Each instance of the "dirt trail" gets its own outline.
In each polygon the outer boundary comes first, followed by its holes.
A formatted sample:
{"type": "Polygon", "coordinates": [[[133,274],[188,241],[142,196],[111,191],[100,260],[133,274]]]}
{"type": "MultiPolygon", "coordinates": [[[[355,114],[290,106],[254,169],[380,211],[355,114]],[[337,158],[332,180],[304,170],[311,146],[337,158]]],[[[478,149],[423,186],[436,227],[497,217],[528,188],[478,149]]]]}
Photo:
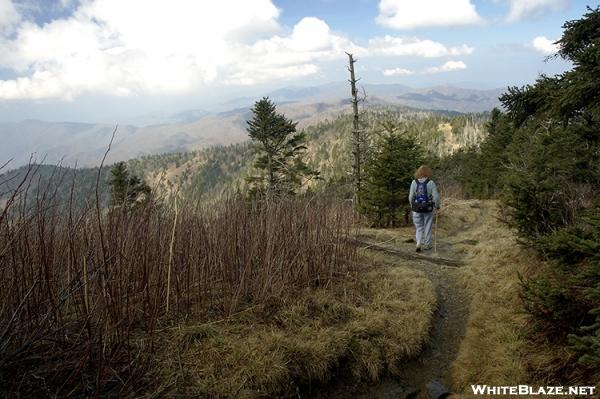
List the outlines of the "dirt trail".
{"type": "MultiPolygon", "coordinates": [[[[364,231],[356,238],[363,243],[374,244],[369,249],[385,253],[383,262],[392,266],[410,267],[424,272],[434,285],[438,300],[438,308],[432,320],[432,328],[428,342],[421,353],[416,359],[408,360],[403,364],[404,372],[400,377],[394,378],[390,377],[375,385],[365,386],[358,392],[347,392],[343,386],[338,386],[326,393],[321,392],[317,397],[322,398],[379,398],[383,399],[394,398],[413,398],[417,391],[424,388],[429,382],[438,381],[452,390],[451,383],[448,378],[450,367],[457,355],[461,340],[463,339],[469,311],[469,299],[458,279],[459,269],[464,248],[477,243],[461,241],[458,234],[443,231],[438,233],[437,251],[429,250],[416,260],[414,256],[413,228],[405,228],[391,231],[370,229],[364,231]],[[442,264],[446,259],[451,266],[442,264]]],[[[471,226],[465,225],[460,228],[466,231],[471,226]]]]}
{"type": "MultiPolygon", "coordinates": [[[[388,262],[392,264],[410,267],[423,271],[432,282],[436,291],[438,300],[438,308],[433,318],[432,329],[429,342],[419,357],[404,364],[404,372],[399,379],[390,379],[376,386],[370,387],[368,391],[357,397],[368,398],[401,398],[424,387],[431,381],[439,381],[451,389],[448,379],[448,372],[451,364],[456,357],[460,343],[463,337],[468,315],[469,300],[457,280],[458,269],[454,267],[441,265],[424,260],[410,261],[397,257],[390,253],[388,262]]],[[[432,251],[425,253],[427,256],[458,260],[460,258],[453,249],[453,244],[440,237],[437,247],[437,254],[432,251]]],[[[405,242],[401,244],[395,244],[396,249],[410,253],[414,252],[414,244],[405,242]]],[[[407,241],[406,232],[402,231],[404,239],[394,241],[407,241]]]]}

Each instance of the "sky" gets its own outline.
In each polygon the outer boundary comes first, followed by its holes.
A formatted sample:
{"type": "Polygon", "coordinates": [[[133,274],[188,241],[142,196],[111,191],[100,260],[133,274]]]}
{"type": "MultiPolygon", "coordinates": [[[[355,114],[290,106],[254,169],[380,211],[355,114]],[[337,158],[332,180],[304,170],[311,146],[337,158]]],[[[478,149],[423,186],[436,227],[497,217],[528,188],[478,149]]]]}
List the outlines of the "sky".
{"type": "Polygon", "coordinates": [[[189,109],[215,109],[235,97],[258,97],[278,88],[293,86],[312,86],[347,80],[346,52],[352,52],[358,60],[356,71],[364,83],[399,83],[417,88],[444,85],[486,89],[531,83],[542,73],[555,74],[571,68],[567,62],[552,56],[558,50],[553,42],[560,38],[564,21],[581,18],[588,6],[599,5],[588,0],[182,0],[0,0],[0,122],[30,119],[100,122],[127,122],[149,115],[164,115],[189,109]]]}

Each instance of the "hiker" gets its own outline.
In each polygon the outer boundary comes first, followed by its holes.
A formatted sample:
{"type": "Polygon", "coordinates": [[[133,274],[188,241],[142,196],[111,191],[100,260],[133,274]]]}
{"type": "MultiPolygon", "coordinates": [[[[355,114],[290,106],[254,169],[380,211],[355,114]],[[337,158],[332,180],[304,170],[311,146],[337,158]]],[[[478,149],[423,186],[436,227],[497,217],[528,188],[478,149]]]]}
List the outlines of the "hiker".
{"type": "Polygon", "coordinates": [[[416,228],[416,251],[427,250],[432,248],[432,228],[436,210],[440,210],[440,196],[435,183],[431,178],[433,172],[429,166],[421,165],[415,173],[415,178],[412,182],[409,193],[409,202],[412,208],[412,218],[416,228]]]}

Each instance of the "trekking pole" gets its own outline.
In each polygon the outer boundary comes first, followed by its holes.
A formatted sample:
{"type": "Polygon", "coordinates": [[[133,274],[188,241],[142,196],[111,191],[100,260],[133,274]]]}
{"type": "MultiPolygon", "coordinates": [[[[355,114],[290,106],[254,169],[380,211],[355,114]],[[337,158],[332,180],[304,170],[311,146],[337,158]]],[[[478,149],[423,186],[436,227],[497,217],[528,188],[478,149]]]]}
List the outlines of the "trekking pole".
{"type": "Polygon", "coordinates": [[[438,216],[438,212],[436,209],[435,213],[435,217],[434,234],[434,252],[437,253],[437,226],[438,216]]]}

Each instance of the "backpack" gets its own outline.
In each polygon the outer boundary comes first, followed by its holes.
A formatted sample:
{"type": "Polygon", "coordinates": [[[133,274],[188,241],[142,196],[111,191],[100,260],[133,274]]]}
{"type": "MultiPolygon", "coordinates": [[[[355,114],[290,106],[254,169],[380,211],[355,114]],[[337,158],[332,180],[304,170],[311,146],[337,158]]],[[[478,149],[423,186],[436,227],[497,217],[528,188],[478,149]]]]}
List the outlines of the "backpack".
{"type": "Polygon", "coordinates": [[[417,179],[415,179],[416,185],[416,191],[412,206],[412,210],[419,213],[424,213],[433,211],[433,204],[429,197],[427,190],[427,185],[430,179],[427,179],[423,182],[421,182],[417,179]]]}

